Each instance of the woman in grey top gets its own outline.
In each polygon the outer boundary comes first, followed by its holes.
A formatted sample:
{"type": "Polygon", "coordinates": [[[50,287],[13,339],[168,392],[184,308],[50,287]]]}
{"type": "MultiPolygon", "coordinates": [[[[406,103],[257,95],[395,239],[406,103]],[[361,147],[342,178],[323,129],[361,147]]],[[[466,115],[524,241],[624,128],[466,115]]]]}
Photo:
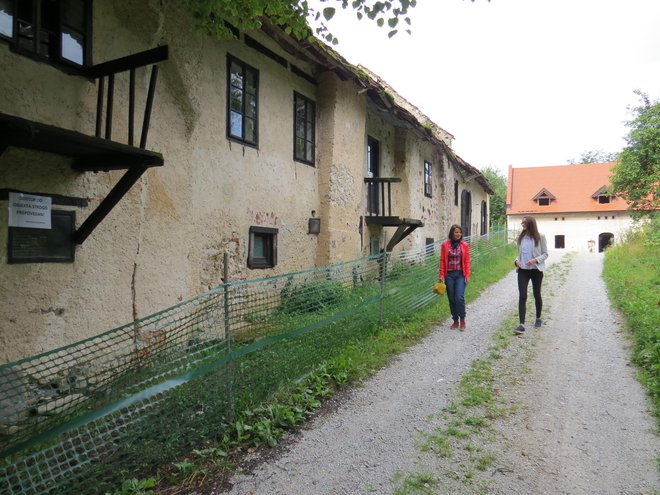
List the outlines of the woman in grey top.
{"type": "Polygon", "coordinates": [[[514,260],[517,268],[517,275],[519,294],[519,326],[514,330],[518,334],[523,334],[525,330],[525,325],[527,294],[530,279],[532,284],[536,313],[535,327],[539,327],[543,324],[541,318],[542,308],[541,288],[545,267],[545,261],[548,257],[547,245],[545,236],[539,233],[535,219],[529,215],[522,218],[522,230],[517,240],[518,248],[518,257],[514,260]]]}

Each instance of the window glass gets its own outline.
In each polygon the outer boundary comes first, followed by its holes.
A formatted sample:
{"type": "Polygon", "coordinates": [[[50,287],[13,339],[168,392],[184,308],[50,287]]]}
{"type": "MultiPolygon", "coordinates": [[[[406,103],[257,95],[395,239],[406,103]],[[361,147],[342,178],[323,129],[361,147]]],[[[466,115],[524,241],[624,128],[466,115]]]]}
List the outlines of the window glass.
{"type": "Polygon", "coordinates": [[[246,99],[245,113],[248,117],[252,118],[256,117],[256,99],[254,95],[248,94],[245,99],[246,99]]]}
{"type": "Polygon", "coordinates": [[[13,20],[14,16],[13,3],[11,0],[0,0],[0,35],[8,37],[13,37],[13,20]]]}
{"type": "Polygon", "coordinates": [[[233,112],[232,110],[230,120],[230,133],[232,136],[241,137],[242,135],[242,121],[243,119],[241,113],[233,112]]]}
{"type": "Polygon", "coordinates": [[[244,140],[253,144],[256,140],[256,123],[254,119],[245,117],[245,131],[244,140]]]}
{"type": "Polygon", "coordinates": [[[237,112],[241,112],[242,108],[242,89],[233,87],[230,90],[230,110],[237,112]]]}
{"type": "Polygon", "coordinates": [[[83,36],[77,33],[62,32],[62,57],[80,65],[83,65],[83,36]]]}
{"type": "Polygon", "coordinates": [[[295,155],[296,157],[305,156],[305,143],[303,139],[297,137],[295,140],[295,155]]]}
{"type": "Polygon", "coordinates": [[[256,257],[260,257],[262,258],[266,256],[265,247],[265,240],[263,235],[255,234],[254,237],[253,255],[256,257]]]}

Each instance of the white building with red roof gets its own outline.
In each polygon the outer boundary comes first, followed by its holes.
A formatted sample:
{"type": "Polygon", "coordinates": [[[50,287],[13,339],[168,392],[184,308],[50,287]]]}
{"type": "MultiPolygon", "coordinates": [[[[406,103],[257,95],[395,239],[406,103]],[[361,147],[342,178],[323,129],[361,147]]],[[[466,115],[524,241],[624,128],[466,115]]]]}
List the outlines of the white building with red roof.
{"type": "Polygon", "coordinates": [[[509,167],[508,174],[506,202],[507,227],[511,230],[520,230],[520,220],[525,216],[533,216],[536,220],[540,232],[545,234],[549,248],[594,252],[602,252],[609,244],[620,241],[633,224],[626,200],[609,193],[610,179],[615,162],[586,164],[519,168],[509,167]]]}

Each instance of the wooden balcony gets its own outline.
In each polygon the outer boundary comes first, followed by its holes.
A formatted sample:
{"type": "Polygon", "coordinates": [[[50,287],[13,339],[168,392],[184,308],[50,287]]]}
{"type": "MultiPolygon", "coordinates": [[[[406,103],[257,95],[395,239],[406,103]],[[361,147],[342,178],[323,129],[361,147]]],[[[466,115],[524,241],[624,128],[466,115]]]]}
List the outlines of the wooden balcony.
{"type": "Polygon", "coordinates": [[[364,179],[366,187],[367,197],[367,213],[365,220],[368,226],[375,225],[379,225],[383,227],[397,227],[397,230],[388,243],[385,251],[389,252],[400,242],[417,228],[423,226],[423,222],[417,219],[405,218],[392,214],[392,184],[401,183],[401,178],[374,177],[364,179]]]}
{"type": "Polygon", "coordinates": [[[98,87],[96,128],[94,136],[29,120],[16,116],[0,113],[0,156],[9,146],[47,152],[70,158],[72,168],[83,172],[92,171],[126,170],[125,174],[97,207],[73,234],[72,241],[76,244],[81,244],[121,199],[149,167],[163,166],[164,161],[161,154],[146,149],[146,145],[158,71],[158,63],[168,59],[168,46],[164,46],[83,69],[71,74],[97,80],[98,87]],[[112,140],[113,116],[113,105],[115,97],[115,77],[120,74],[126,74],[129,79],[127,100],[128,104],[127,126],[128,132],[125,144],[112,140]],[[136,69],[151,65],[151,74],[142,119],[142,126],[139,142],[135,144],[136,69]]]}

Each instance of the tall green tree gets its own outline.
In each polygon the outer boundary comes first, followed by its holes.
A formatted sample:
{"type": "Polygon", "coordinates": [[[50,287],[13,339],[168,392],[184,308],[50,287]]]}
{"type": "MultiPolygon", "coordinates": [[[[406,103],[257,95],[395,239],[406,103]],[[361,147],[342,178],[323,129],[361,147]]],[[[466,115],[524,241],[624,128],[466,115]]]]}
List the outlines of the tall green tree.
{"type": "Polygon", "coordinates": [[[626,138],[627,145],[619,156],[618,164],[614,167],[611,182],[612,192],[618,193],[625,199],[630,202],[633,213],[638,216],[655,216],[660,208],[660,100],[651,102],[647,94],[636,91],[641,101],[640,105],[632,109],[634,118],[626,124],[631,130],[626,138]]]}
{"type": "Polygon", "coordinates": [[[506,211],[505,209],[507,180],[505,176],[498,170],[493,167],[486,167],[481,171],[490,184],[495,192],[490,198],[490,220],[491,228],[496,229],[502,227],[506,224],[506,211]]]}
{"type": "Polygon", "coordinates": [[[618,160],[618,153],[614,152],[606,152],[602,150],[590,150],[582,153],[578,159],[572,159],[568,160],[568,164],[578,164],[601,163],[612,162],[618,160]]]}
{"type": "Polygon", "coordinates": [[[226,22],[240,29],[248,31],[260,28],[264,17],[281,27],[289,34],[301,40],[314,35],[336,45],[338,40],[330,31],[327,24],[335,15],[337,8],[347,9],[352,8],[359,20],[365,18],[375,22],[380,27],[388,26],[390,37],[396,35],[402,23],[408,33],[411,22],[408,11],[416,5],[417,0],[320,0],[321,7],[313,7],[308,0],[185,0],[188,7],[198,21],[199,27],[208,34],[223,38],[234,38],[233,32],[226,22]],[[314,31],[308,26],[311,20],[318,26],[314,31]]]}

